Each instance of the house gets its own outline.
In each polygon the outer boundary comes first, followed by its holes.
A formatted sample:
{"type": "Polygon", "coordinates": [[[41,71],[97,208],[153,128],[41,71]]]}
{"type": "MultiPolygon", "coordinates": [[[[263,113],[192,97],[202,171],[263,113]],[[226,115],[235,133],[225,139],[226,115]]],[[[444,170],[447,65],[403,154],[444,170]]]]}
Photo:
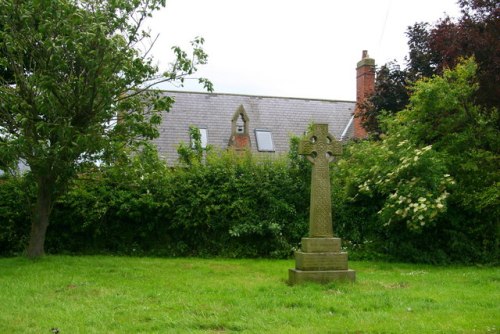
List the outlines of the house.
{"type": "MultiPolygon", "coordinates": [[[[202,135],[202,145],[208,144],[223,149],[232,148],[236,150],[249,150],[255,153],[272,156],[288,153],[290,137],[294,135],[301,136],[311,123],[327,123],[331,134],[343,141],[353,138],[363,138],[367,135],[361,124],[361,119],[357,116],[357,104],[361,102],[374,90],[375,76],[375,61],[369,57],[367,51],[363,51],[361,60],[357,63],[356,74],[356,101],[346,101],[244,95],[230,94],[169,91],[164,93],[175,98],[175,102],[170,112],[164,114],[162,122],[159,128],[160,136],[154,140],[160,156],[166,159],[169,165],[175,165],[178,160],[177,148],[181,142],[190,143],[189,126],[198,126],[202,135]]],[[[20,162],[19,171],[29,168],[20,162]]],[[[0,176],[4,172],[0,170],[0,176]]]]}
{"type": "Polygon", "coordinates": [[[160,135],[155,141],[160,155],[166,159],[169,165],[175,164],[178,160],[177,148],[181,142],[190,143],[189,126],[195,126],[200,129],[203,146],[210,145],[223,149],[231,147],[236,150],[248,149],[255,153],[271,156],[288,153],[291,135],[301,136],[312,122],[329,124],[329,132],[339,140],[347,140],[354,137],[359,138],[365,137],[366,133],[362,127],[360,118],[355,117],[357,104],[374,90],[375,66],[374,60],[369,57],[367,52],[363,50],[362,59],[357,66],[357,101],[346,101],[260,96],[212,93],[182,92],[168,91],[164,93],[175,98],[175,102],[170,112],[164,114],[162,122],[159,128],[160,135]]]}

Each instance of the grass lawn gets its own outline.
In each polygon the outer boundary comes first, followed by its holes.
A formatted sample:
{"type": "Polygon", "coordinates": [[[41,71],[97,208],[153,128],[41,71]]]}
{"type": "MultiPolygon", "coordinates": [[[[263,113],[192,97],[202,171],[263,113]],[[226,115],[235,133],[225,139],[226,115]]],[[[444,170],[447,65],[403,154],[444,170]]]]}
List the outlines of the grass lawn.
{"type": "Polygon", "coordinates": [[[255,333],[498,333],[500,328],[500,269],[489,267],[443,267],[375,262],[350,262],[350,267],[357,271],[357,282],[344,284],[286,286],[287,270],[295,265],[293,260],[164,259],[99,256],[71,257],[67,256],[49,256],[34,262],[21,258],[0,258],[0,333],[230,333],[234,332],[255,333]]]}

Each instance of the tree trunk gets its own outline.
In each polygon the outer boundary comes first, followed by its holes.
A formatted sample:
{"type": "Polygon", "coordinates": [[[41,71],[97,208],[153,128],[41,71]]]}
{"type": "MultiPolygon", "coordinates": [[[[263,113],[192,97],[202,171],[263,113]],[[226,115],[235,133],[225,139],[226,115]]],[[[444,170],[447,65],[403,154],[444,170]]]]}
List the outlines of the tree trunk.
{"type": "Polygon", "coordinates": [[[43,177],[38,180],[38,187],[36,203],[32,210],[31,225],[31,230],[29,244],[27,250],[27,256],[32,259],[40,257],[44,255],[44,246],[46,233],[49,223],[49,219],[52,208],[52,196],[53,198],[52,186],[53,186],[48,177],[43,177]]]}

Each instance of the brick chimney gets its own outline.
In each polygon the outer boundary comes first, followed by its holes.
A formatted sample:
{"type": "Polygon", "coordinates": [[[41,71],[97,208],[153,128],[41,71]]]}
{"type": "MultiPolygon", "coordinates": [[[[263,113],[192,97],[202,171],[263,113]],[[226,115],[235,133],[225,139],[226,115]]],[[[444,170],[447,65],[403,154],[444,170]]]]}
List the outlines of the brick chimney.
{"type": "Polygon", "coordinates": [[[374,92],[375,84],[375,60],[369,57],[367,50],[362,50],[362,59],[357,63],[356,74],[357,81],[356,86],[356,108],[354,114],[354,138],[366,138],[367,134],[366,130],[362,127],[362,119],[359,114],[359,105],[364,102],[365,99],[374,92]]]}

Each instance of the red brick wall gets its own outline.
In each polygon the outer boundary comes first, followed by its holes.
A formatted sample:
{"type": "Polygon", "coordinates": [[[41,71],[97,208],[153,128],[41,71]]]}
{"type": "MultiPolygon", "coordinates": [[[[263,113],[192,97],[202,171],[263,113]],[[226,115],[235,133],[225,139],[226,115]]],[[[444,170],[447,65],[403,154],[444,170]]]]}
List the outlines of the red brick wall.
{"type": "MultiPolygon", "coordinates": [[[[368,53],[365,49],[362,54],[362,59],[357,64],[356,75],[357,79],[356,88],[356,100],[358,106],[361,103],[374,91],[375,83],[375,63],[374,59],[368,57],[368,53]]],[[[362,125],[362,119],[359,115],[359,109],[357,106],[355,111],[354,128],[354,138],[364,138],[368,135],[366,131],[362,125]]]]}
{"type": "Polygon", "coordinates": [[[233,149],[238,152],[241,151],[249,150],[251,145],[250,142],[250,138],[248,134],[236,134],[232,135],[229,142],[229,146],[233,149]]]}

